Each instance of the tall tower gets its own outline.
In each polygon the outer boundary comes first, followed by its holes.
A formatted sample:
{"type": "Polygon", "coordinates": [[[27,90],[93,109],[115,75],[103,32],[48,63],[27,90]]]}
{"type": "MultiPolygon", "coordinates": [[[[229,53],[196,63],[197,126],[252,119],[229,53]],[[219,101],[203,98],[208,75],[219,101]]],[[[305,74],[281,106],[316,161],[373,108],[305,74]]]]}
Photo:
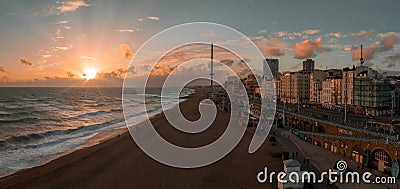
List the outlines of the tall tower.
{"type": "Polygon", "coordinates": [[[265,77],[269,76],[267,67],[269,67],[269,69],[271,72],[273,77],[276,78],[279,74],[279,60],[277,59],[272,59],[266,58],[268,59],[265,59],[263,66],[263,74],[264,78],[269,79],[273,80],[272,79],[274,78],[267,78],[265,77]]]}
{"type": "Polygon", "coordinates": [[[361,49],[360,54],[361,52],[360,61],[361,66],[363,66],[364,61],[363,56],[363,47],[361,43],[361,49]]]}
{"type": "Polygon", "coordinates": [[[213,75],[214,77],[213,68],[213,43],[211,43],[211,64],[210,69],[211,67],[210,78],[210,88],[213,89],[213,75]]]}
{"type": "Polygon", "coordinates": [[[303,61],[303,71],[308,71],[310,73],[314,73],[315,61],[311,59],[305,59],[307,60],[303,61]]]}

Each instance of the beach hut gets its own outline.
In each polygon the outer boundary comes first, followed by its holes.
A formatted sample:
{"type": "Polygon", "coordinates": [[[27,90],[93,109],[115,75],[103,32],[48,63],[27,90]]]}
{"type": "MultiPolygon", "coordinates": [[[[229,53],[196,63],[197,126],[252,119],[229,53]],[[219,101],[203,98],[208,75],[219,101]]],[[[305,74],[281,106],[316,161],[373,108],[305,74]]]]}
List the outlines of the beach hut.
{"type": "Polygon", "coordinates": [[[288,188],[299,189],[304,188],[304,184],[307,180],[308,178],[303,175],[306,172],[300,170],[301,166],[300,162],[296,160],[292,159],[288,159],[283,161],[284,167],[284,172],[287,174],[281,179],[287,182],[279,182],[278,180],[278,188],[281,189],[290,189],[288,188]],[[294,182],[291,181],[296,181],[294,182]]]}

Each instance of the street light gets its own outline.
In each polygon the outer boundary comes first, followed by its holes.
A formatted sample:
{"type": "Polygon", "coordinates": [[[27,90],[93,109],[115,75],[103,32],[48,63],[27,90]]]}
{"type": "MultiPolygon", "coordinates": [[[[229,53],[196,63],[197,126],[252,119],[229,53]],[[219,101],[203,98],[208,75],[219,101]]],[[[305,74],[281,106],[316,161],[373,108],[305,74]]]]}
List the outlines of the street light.
{"type": "Polygon", "coordinates": [[[391,117],[393,118],[394,111],[395,97],[395,91],[391,91],[392,99],[392,108],[391,117]]]}
{"type": "Polygon", "coordinates": [[[345,112],[343,113],[345,113],[344,117],[344,121],[346,124],[347,120],[347,89],[344,90],[346,90],[345,93],[345,105],[344,109],[345,107],[345,112]]]}
{"type": "Polygon", "coordinates": [[[285,117],[286,111],[286,106],[287,98],[284,102],[283,115],[283,126],[286,126],[286,117],[285,119],[286,115],[285,117]]]}
{"type": "Polygon", "coordinates": [[[300,103],[300,98],[299,91],[297,95],[298,97],[297,102],[298,100],[297,107],[297,113],[300,114],[300,107],[299,109],[300,103]]]}

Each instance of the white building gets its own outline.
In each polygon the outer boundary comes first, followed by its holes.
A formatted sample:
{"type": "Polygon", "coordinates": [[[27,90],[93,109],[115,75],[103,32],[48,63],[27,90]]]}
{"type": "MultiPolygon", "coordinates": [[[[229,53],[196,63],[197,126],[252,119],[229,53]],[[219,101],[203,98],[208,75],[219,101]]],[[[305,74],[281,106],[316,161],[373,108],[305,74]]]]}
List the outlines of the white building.
{"type": "Polygon", "coordinates": [[[342,79],[338,77],[330,77],[322,81],[322,101],[323,107],[331,109],[333,109],[340,104],[341,104],[341,81],[342,79]]]}
{"type": "Polygon", "coordinates": [[[354,66],[352,67],[354,68],[343,68],[343,72],[341,84],[341,100],[342,104],[346,104],[349,105],[354,104],[354,90],[353,92],[354,81],[353,83],[356,74],[356,70],[354,66]]]}
{"type": "Polygon", "coordinates": [[[304,71],[300,71],[298,72],[286,72],[282,74],[281,78],[280,89],[281,89],[280,94],[280,99],[282,102],[286,102],[294,104],[301,103],[306,103],[310,101],[310,75],[308,72],[304,71]]]}

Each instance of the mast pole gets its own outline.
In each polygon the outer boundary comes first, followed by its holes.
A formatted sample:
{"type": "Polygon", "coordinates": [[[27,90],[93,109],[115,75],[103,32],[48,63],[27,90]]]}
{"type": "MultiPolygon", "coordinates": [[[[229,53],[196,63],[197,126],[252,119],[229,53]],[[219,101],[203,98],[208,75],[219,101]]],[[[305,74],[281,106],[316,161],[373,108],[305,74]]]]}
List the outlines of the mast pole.
{"type": "Polygon", "coordinates": [[[211,67],[210,65],[211,69],[210,78],[211,82],[210,80],[210,86],[212,90],[213,88],[213,74],[214,76],[213,69],[213,43],[211,43],[211,67]]]}

